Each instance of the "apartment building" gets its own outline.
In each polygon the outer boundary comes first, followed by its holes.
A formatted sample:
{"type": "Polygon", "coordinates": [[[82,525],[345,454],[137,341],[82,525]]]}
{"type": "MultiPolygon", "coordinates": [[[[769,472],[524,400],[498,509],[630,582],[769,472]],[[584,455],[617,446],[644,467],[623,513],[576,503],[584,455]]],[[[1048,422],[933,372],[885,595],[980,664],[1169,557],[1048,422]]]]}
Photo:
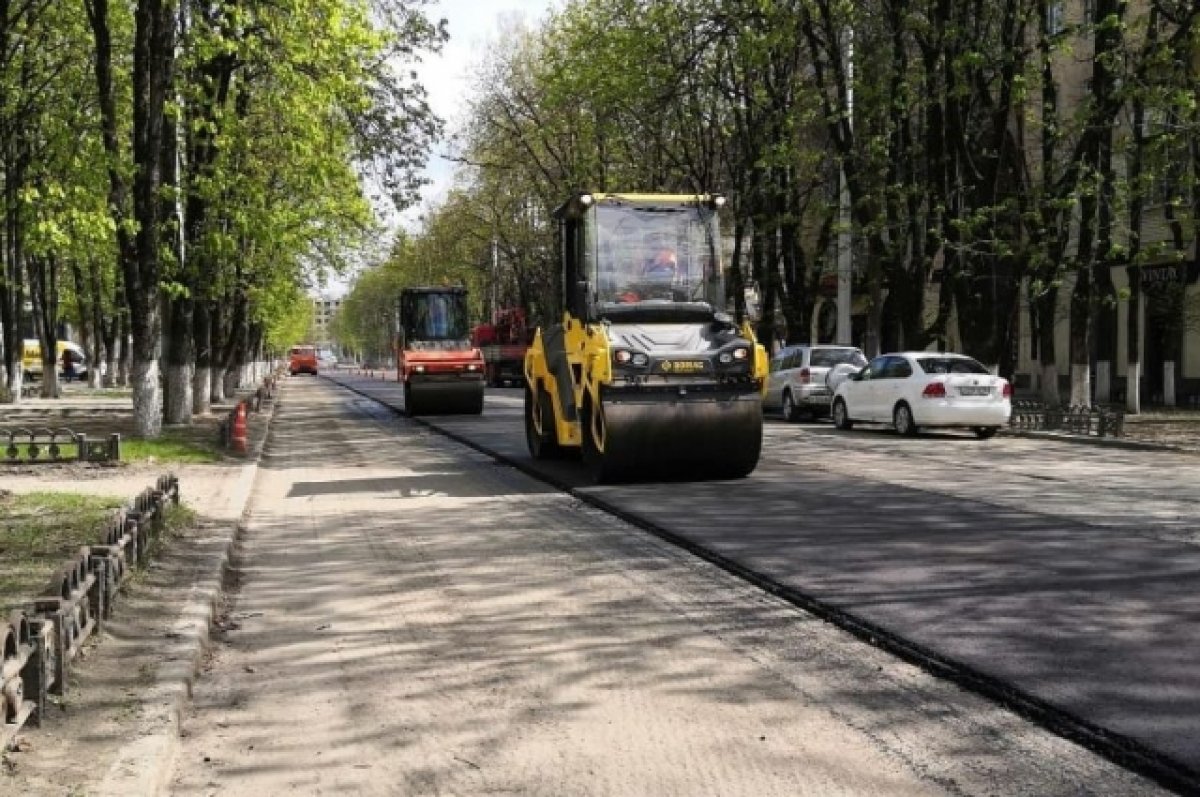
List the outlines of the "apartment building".
{"type": "Polygon", "coordinates": [[[342,298],[329,295],[324,295],[313,298],[313,343],[322,349],[333,349],[333,341],[331,331],[332,320],[340,309],[342,302],[342,298]]]}

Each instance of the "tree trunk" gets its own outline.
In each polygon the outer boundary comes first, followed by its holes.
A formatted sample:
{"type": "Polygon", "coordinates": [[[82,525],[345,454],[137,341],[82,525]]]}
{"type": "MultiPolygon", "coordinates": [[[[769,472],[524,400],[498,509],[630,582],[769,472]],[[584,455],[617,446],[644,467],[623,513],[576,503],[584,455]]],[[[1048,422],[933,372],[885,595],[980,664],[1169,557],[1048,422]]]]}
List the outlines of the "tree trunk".
{"type": "Polygon", "coordinates": [[[1056,288],[1046,288],[1043,293],[1034,300],[1037,319],[1038,351],[1041,375],[1041,393],[1043,403],[1050,407],[1057,408],[1062,405],[1059,391],[1055,331],[1057,319],[1058,292],[1056,288]]]}
{"type": "Polygon", "coordinates": [[[120,166],[124,159],[123,148],[118,145],[117,103],[112,70],[112,38],[108,17],[108,0],[84,0],[96,46],[95,63],[103,142],[109,161],[109,206],[114,216],[132,343],[126,358],[126,341],[122,335],[122,364],[128,363],[133,380],[136,433],[144,437],[156,437],[161,431],[161,401],[158,359],[161,333],[160,296],[160,232],[163,136],[165,102],[173,81],[175,18],[170,0],[138,0],[134,12],[132,141],[133,169],[132,210],[129,206],[129,187],[120,166]],[[131,237],[127,229],[136,226],[136,237],[131,237]]]}
{"type": "MultiPolygon", "coordinates": [[[[1125,396],[1126,411],[1130,414],[1140,414],[1141,375],[1141,330],[1143,321],[1142,306],[1141,267],[1131,267],[1126,270],[1128,276],[1130,293],[1128,306],[1126,379],[1125,396]]],[[[1140,200],[1134,200],[1138,208],[1136,213],[1131,209],[1132,224],[1131,243],[1131,254],[1137,247],[1136,241],[1140,240],[1140,200]]]]}
{"type": "Polygon", "coordinates": [[[244,368],[246,363],[249,340],[249,326],[248,301],[244,294],[239,292],[234,303],[234,308],[227,348],[222,359],[225,366],[224,379],[224,389],[226,396],[234,397],[237,389],[244,384],[244,368]]]}
{"type": "Polygon", "coordinates": [[[130,325],[127,311],[120,315],[118,330],[118,337],[119,357],[116,370],[116,385],[120,387],[130,387],[130,382],[133,358],[130,325]]]}
{"type": "Polygon", "coordinates": [[[212,344],[212,327],[209,301],[201,300],[195,302],[193,316],[193,337],[195,349],[195,366],[193,376],[193,413],[198,414],[208,414],[211,410],[211,394],[213,353],[212,344]]]}
{"type": "Polygon", "coordinates": [[[1092,353],[1092,332],[1096,301],[1093,274],[1094,245],[1093,218],[1098,201],[1094,195],[1085,194],[1081,204],[1081,220],[1077,258],[1079,264],[1076,270],[1070,305],[1070,343],[1071,383],[1070,406],[1091,406],[1090,362],[1092,353]]]}
{"type": "Polygon", "coordinates": [[[170,333],[168,339],[166,358],[165,391],[166,395],[164,421],[169,424],[190,424],[193,410],[193,370],[195,361],[193,339],[193,301],[185,296],[170,301],[170,333]]]}
{"type": "Polygon", "coordinates": [[[210,342],[212,353],[212,365],[210,373],[210,395],[212,403],[218,403],[225,400],[224,382],[225,369],[224,352],[226,348],[226,342],[230,334],[228,321],[229,317],[224,304],[219,302],[215,302],[211,305],[210,342]]]}
{"type": "Polygon", "coordinates": [[[99,359],[99,349],[98,340],[91,322],[91,314],[89,306],[91,302],[84,277],[82,268],[77,260],[72,259],[70,266],[75,292],[75,312],[79,321],[80,343],[84,350],[88,365],[88,382],[90,387],[94,388],[98,386],[99,359]]]}

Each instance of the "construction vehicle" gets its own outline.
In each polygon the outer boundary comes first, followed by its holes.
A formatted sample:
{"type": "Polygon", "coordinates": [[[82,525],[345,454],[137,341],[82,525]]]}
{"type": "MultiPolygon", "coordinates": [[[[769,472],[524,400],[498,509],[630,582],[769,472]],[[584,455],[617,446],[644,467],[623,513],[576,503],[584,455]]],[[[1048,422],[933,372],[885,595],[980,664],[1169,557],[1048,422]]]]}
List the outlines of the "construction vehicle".
{"type": "Polygon", "coordinates": [[[525,355],[532,337],[533,330],[527,325],[524,311],[519,308],[502,308],[494,313],[491,322],[478,325],[472,331],[472,343],[482,351],[485,361],[485,374],[487,385],[495,387],[505,386],[510,383],[517,384],[523,382],[523,364],[525,355]]]}
{"type": "Polygon", "coordinates": [[[466,289],[461,287],[414,287],[401,290],[398,309],[397,379],[404,384],[404,408],[409,416],[435,414],[482,413],[484,401],[484,361],[481,351],[471,343],[466,289]]]}
{"type": "Polygon", "coordinates": [[[536,460],[580,454],[596,482],[626,481],[645,476],[673,478],[738,478],[748,474],[757,466],[762,444],[762,400],[769,360],[748,322],[737,324],[726,312],[717,214],[725,198],[712,195],[591,194],[574,195],[556,211],[565,310],[560,323],[540,327],[525,357],[525,421],[528,450],[536,460]]]}

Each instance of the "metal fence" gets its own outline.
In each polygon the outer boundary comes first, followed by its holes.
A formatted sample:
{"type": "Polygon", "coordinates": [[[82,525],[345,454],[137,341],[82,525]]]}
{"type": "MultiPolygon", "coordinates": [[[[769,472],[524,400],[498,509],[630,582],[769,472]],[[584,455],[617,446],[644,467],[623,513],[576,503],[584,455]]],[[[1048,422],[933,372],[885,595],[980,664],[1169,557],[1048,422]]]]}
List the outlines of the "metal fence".
{"type": "Polygon", "coordinates": [[[24,724],[40,724],[50,694],[65,695],[71,666],[86,641],[110,615],[117,595],[164,526],[167,504],[180,502],[179,481],[174,475],[164,475],[115,514],[94,546],[84,547],[53,576],[43,594],[37,597],[28,609],[15,611],[0,625],[0,750],[7,750],[24,724]]]}
{"type": "Polygon", "coordinates": [[[111,434],[101,439],[94,439],[66,428],[39,427],[0,430],[0,462],[26,464],[44,462],[57,463],[69,461],[92,462],[114,462],[120,460],[120,434],[111,434]]]}
{"type": "Polygon", "coordinates": [[[1105,437],[1124,437],[1125,412],[1122,408],[1098,406],[1072,406],[1055,408],[1046,406],[1043,402],[1032,400],[1014,400],[1009,426],[1017,430],[1056,431],[1079,435],[1105,437]]]}

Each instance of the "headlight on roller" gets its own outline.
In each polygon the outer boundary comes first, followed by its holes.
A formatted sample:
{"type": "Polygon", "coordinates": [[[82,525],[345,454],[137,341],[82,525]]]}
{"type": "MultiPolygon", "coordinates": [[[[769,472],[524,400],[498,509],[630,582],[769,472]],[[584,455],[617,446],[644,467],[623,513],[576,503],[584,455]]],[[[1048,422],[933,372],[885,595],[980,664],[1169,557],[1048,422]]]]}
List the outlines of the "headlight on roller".
{"type": "Polygon", "coordinates": [[[622,365],[630,363],[633,357],[632,352],[625,350],[616,350],[614,353],[614,359],[617,363],[622,365]]]}
{"type": "Polygon", "coordinates": [[[631,363],[635,366],[640,367],[646,367],[649,363],[649,357],[644,353],[639,352],[632,355],[631,363]]]}
{"type": "Polygon", "coordinates": [[[749,349],[745,347],[738,347],[733,350],[732,355],[735,360],[744,360],[748,358],[749,354],[749,349]]]}

